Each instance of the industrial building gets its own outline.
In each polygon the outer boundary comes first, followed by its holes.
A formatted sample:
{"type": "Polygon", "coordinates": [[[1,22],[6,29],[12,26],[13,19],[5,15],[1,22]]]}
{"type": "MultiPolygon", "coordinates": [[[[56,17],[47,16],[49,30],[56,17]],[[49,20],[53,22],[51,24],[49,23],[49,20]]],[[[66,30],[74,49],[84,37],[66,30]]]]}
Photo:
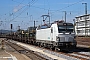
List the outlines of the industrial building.
{"type": "Polygon", "coordinates": [[[75,31],[77,36],[90,36],[90,14],[86,14],[84,15],[83,15],[75,17],[75,31]]]}

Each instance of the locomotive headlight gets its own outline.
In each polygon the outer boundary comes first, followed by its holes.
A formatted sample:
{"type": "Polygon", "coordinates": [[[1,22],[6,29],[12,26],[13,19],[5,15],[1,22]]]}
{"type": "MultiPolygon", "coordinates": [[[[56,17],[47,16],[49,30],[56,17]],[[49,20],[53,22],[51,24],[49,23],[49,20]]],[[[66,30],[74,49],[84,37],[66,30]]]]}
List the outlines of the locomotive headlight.
{"type": "Polygon", "coordinates": [[[70,45],[74,45],[73,41],[72,43],[71,41],[70,45]]]}
{"type": "Polygon", "coordinates": [[[73,42],[70,43],[71,45],[75,45],[75,43],[73,42]]]}
{"type": "Polygon", "coordinates": [[[59,41],[60,39],[61,38],[56,36],[56,41],[59,41]]]}

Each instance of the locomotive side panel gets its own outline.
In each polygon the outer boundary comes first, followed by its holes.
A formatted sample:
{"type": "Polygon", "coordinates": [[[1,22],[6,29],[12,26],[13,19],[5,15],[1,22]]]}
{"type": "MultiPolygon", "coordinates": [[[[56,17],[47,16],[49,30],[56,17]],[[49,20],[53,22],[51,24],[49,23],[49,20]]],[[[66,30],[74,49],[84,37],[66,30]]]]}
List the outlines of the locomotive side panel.
{"type": "Polygon", "coordinates": [[[51,37],[51,28],[46,28],[48,29],[44,29],[36,30],[36,40],[46,40],[50,41],[51,40],[50,35],[51,37]]]}

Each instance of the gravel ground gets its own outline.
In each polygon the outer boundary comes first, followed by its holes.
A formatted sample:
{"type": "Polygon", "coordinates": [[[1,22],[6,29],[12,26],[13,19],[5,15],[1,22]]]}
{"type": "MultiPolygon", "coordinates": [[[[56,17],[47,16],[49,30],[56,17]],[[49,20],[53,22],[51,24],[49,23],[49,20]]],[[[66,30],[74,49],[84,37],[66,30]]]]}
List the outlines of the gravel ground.
{"type": "Polygon", "coordinates": [[[90,52],[79,52],[79,53],[87,55],[90,55],[90,52]]]}
{"type": "Polygon", "coordinates": [[[90,57],[88,57],[76,54],[73,53],[69,55],[71,55],[78,56],[83,58],[90,59],[90,57]]]}
{"type": "Polygon", "coordinates": [[[65,54],[60,54],[52,51],[46,50],[43,52],[49,53],[56,56],[69,60],[79,60],[79,59],[68,56],[64,55],[65,54]]]}

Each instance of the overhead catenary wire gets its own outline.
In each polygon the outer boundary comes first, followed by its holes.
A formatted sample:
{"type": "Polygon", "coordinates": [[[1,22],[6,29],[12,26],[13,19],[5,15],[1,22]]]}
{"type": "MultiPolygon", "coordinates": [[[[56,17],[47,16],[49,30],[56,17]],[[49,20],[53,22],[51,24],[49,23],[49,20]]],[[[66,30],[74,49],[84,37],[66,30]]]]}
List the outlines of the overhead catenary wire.
{"type": "Polygon", "coordinates": [[[83,1],[85,0],[81,0],[79,1],[74,3],[62,8],[57,10],[55,10],[55,12],[60,11],[67,8],[77,4],[82,2],[83,1]]]}
{"type": "MultiPolygon", "coordinates": [[[[58,10],[52,10],[44,8],[33,6],[29,6],[32,7],[33,7],[46,10],[53,11],[56,11],[54,12],[59,11],[62,12],[59,10],[65,9],[71,6],[81,2],[85,0],[81,0],[77,2],[76,2],[65,7],[58,10]]],[[[12,0],[13,1],[21,4],[21,2],[19,2],[12,0]]],[[[19,8],[18,12],[20,10],[19,8]]],[[[31,0],[33,1],[35,0],[31,0]]],[[[24,1],[25,0],[23,0],[23,1],[24,1]]],[[[29,1],[29,3],[30,3],[30,2],[29,1]]],[[[22,2],[22,4],[23,4],[23,3],[22,2]]],[[[22,9],[22,8],[21,7],[21,9],[22,9]]],[[[52,13],[53,13],[53,12],[52,12],[52,13]]]]}
{"type": "MultiPolygon", "coordinates": [[[[50,8],[48,9],[49,8],[44,8],[33,6],[30,7],[41,9],[45,10],[49,10],[51,15],[51,13],[53,14],[57,12],[63,12],[63,9],[65,9],[77,4],[82,2],[83,1],[85,0],[81,0],[79,1],[74,3],[62,8],[57,10],[51,10],[50,8]],[[53,12],[51,12],[51,11],[52,11],[53,12]]],[[[76,14],[76,12],[82,12],[80,11],[66,11],[70,13],[72,12],[76,14]]]]}
{"type": "MultiPolygon", "coordinates": [[[[9,22],[13,21],[15,19],[18,17],[24,12],[27,11],[28,8],[33,5],[37,0],[35,2],[32,2],[32,4],[29,6],[29,5],[26,6],[27,7],[16,16],[12,19],[9,22]],[[29,7],[28,6],[29,6],[29,7]]],[[[30,2],[28,4],[30,4],[30,2]]]]}
{"type": "MultiPolygon", "coordinates": [[[[11,15],[8,16],[8,19],[10,16],[14,15],[14,17],[8,21],[6,22],[9,24],[12,21],[18,17],[24,12],[28,9],[28,6],[30,6],[28,5],[30,3],[31,6],[34,4],[35,1],[37,1],[37,0],[33,0],[29,2],[27,5],[25,5],[22,7],[17,12],[12,13],[11,15]],[[16,13],[19,12],[19,14],[18,15],[15,15],[16,13]],[[20,10],[22,10],[21,12],[19,12],[20,10]],[[23,9],[23,10],[22,10],[23,9]]],[[[18,6],[21,4],[24,0],[22,2],[20,2],[20,4],[18,6]]],[[[7,13],[7,14],[9,14],[7,13]]],[[[10,12],[9,12],[10,13],[10,12]]],[[[6,15],[6,14],[5,14],[6,15]]],[[[7,19],[7,18],[6,18],[7,19]]],[[[7,26],[8,26],[8,25],[7,26]]]]}
{"type": "MultiPolygon", "coordinates": [[[[31,0],[31,2],[28,3],[27,5],[22,2],[18,2],[18,1],[12,0],[13,2],[20,3],[18,6],[21,4],[24,6],[15,13],[13,13],[15,16],[14,16],[15,17],[9,20],[10,23],[11,21],[15,20],[17,18],[23,13],[28,10],[27,9],[29,9],[28,6],[30,7],[46,10],[48,11],[49,9],[50,13],[62,12],[62,10],[70,7],[74,5],[77,4],[85,0],[81,0],[79,2],[76,2],[67,6],[57,10],[51,10],[50,7],[49,8],[36,7],[36,6],[33,6],[33,3],[32,2],[36,0],[31,0]],[[29,4],[29,3],[31,3],[29,4]],[[21,10],[23,10],[21,11],[21,10]],[[27,9],[26,8],[27,8],[27,9]],[[51,12],[52,11],[52,12],[51,12]]],[[[71,12],[78,12],[78,11],[71,11],[71,12]]],[[[67,12],[70,12],[70,11],[67,11],[67,12]]],[[[24,0],[21,0],[24,1],[24,0]]],[[[10,16],[9,17],[10,17],[10,16]]]]}
{"type": "MultiPolygon", "coordinates": [[[[0,16],[9,15],[6,19],[7,19],[11,16],[16,14],[17,13],[25,7],[28,6],[23,3],[24,0],[23,0],[20,2],[18,2],[14,0],[11,1],[18,3],[20,3],[15,7],[18,7],[21,3],[23,6],[15,12],[12,12],[12,9],[10,12],[6,13],[3,15],[0,16]]],[[[31,1],[31,3],[32,3],[32,2],[31,1]]]]}
{"type": "MultiPolygon", "coordinates": [[[[50,13],[58,12],[56,11],[63,12],[59,10],[61,10],[65,8],[67,8],[71,6],[81,2],[81,1],[85,1],[84,0],[80,0],[80,1],[73,4],[67,6],[58,10],[52,10],[44,8],[34,6],[30,5],[30,7],[32,7],[42,9],[51,11],[55,11],[53,12],[50,13]]],[[[24,4],[23,3],[21,3],[25,0],[22,0],[22,2],[16,2],[18,1],[12,0],[14,2],[19,3],[18,7],[20,4],[24,4]]],[[[17,11],[17,12],[24,8],[26,5],[24,6],[17,11]]],[[[30,3],[29,1],[28,5],[30,3]]],[[[36,0],[31,0],[34,1],[36,0]]],[[[13,14],[15,14],[14,12],[13,14]]]]}
{"type": "MultiPolygon", "coordinates": [[[[10,22],[17,18],[18,17],[29,8],[27,6],[29,5],[26,5],[21,8],[21,9],[25,7],[27,7],[17,15],[12,19],[8,22],[10,22]]],[[[35,4],[34,3],[33,1],[31,5],[35,4]]],[[[30,3],[30,2],[29,1],[29,3],[30,3]]]]}
{"type": "MultiPolygon", "coordinates": [[[[3,13],[5,14],[0,16],[9,15],[9,17],[13,14],[15,14],[16,12],[13,13],[12,10],[6,13],[3,13]],[[12,12],[12,13],[11,14],[11,12],[12,12]]],[[[21,4],[23,4],[21,3],[25,0],[21,1],[17,6],[19,6],[21,4]]],[[[15,0],[11,0],[13,1],[15,0]]],[[[19,10],[18,9],[18,11],[19,11],[19,10]]],[[[8,17],[7,16],[7,18],[8,18],[8,17]]]]}

